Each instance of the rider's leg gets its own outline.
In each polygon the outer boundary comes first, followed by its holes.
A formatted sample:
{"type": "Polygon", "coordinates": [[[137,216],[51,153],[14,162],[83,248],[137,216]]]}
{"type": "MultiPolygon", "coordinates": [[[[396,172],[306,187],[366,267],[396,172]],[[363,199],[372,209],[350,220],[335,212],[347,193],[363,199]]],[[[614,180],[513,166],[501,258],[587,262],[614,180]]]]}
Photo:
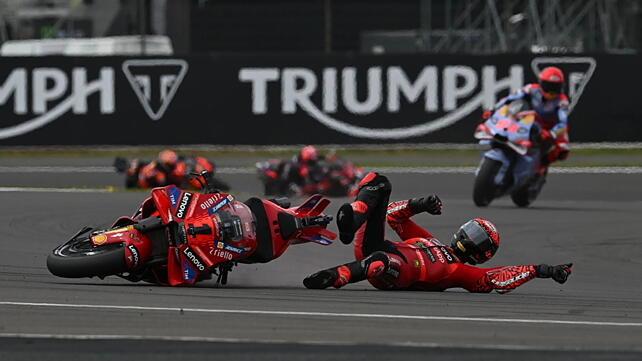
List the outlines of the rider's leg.
{"type": "Polygon", "coordinates": [[[344,204],[339,210],[337,217],[337,222],[342,242],[348,244],[354,240],[355,243],[354,248],[356,258],[360,259],[378,250],[386,250],[387,246],[384,237],[386,213],[387,208],[391,191],[391,184],[385,176],[374,173],[370,173],[359,183],[359,191],[355,200],[351,203],[344,204]]]}
{"type": "Polygon", "coordinates": [[[390,263],[389,255],[384,252],[379,251],[374,253],[367,257],[361,260],[355,261],[339,266],[317,272],[305,278],[303,282],[305,287],[313,289],[323,289],[331,286],[339,288],[349,283],[354,283],[383,274],[386,270],[390,263]]]}

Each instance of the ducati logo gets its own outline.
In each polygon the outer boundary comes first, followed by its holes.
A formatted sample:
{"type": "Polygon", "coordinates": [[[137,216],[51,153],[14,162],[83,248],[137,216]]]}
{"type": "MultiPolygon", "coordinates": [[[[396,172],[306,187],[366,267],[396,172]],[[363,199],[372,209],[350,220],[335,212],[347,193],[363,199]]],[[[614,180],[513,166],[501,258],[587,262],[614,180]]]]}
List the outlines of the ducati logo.
{"type": "Polygon", "coordinates": [[[543,68],[550,66],[555,66],[561,69],[567,77],[566,82],[568,85],[568,94],[570,98],[569,113],[571,112],[579,100],[588,83],[593,75],[597,65],[596,59],[589,57],[536,57],[531,62],[531,67],[536,77],[543,68]]]}
{"type": "Polygon", "coordinates": [[[188,70],[188,62],[178,59],[134,59],[124,61],[122,65],[122,69],[143,108],[151,120],[160,120],[169,106],[188,70]]]}

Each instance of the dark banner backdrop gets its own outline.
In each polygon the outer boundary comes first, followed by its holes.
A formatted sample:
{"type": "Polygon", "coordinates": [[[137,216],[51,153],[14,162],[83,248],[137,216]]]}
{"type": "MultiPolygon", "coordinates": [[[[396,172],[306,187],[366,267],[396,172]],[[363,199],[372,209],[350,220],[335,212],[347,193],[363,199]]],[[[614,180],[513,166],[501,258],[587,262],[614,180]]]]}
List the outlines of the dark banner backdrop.
{"type": "Polygon", "coordinates": [[[642,141],[642,112],[639,105],[642,57],[609,55],[568,57],[543,55],[469,56],[277,55],[201,55],[175,58],[72,57],[0,58],[0,145],[29,145],[246,144],[300,144],[473,142],[472,132],[482,110],[491,106],[501,97],[536,79],[536,70],[555,64],[564,70],[573,108],[570,117],[572,141],[642,141]]]}

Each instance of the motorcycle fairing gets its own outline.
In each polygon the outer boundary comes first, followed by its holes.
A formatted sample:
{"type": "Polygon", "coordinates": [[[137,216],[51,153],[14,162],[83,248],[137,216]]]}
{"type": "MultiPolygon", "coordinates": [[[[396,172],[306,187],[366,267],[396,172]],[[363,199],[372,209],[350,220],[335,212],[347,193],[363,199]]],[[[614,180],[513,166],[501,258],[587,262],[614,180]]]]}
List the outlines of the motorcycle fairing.
{"type": "MultiPolygon", "coordinates": [[[[539,151],[535,149],[531,149],[530,153],[523,155],[514,156],[515,162],[512,167],[513,184],[518,184],[518,183],[534,174],[539,164],[539,151]]],[[[502,185],[511,166],[511,159],[506,154],[504,150],[497,148],[493,148],[484,153],[484,157],[501,162],[502,166],[495,176],[494,181],[495,185],[502,185]]]]}
{"type": "Polygon", "coordinates": [[[109,244],[122,244],[125,250],[125,261],[129,269],[132,270],[142,266],[146,260],[150,257],[152,250],[151,242],[147,237],[135,229],[133,225],[130,225],[125,227],[113,229],[93,236],[91,236],[91,241],[94,246],[101,246],[109,244]]]}
{"type": "Polygon", "coordinates": [[[481,144],[487,144],[492,140],[505,145],[521,155],[526,155],[532,146],[530,138],[531,129],[535,123],[535,113],[531,111],[526,111],[520,112],[514,115],[506,115],[508,106],[506,105],[492,115],[492,117],[477,126],[474,137],[479,140],[481,144]]]}

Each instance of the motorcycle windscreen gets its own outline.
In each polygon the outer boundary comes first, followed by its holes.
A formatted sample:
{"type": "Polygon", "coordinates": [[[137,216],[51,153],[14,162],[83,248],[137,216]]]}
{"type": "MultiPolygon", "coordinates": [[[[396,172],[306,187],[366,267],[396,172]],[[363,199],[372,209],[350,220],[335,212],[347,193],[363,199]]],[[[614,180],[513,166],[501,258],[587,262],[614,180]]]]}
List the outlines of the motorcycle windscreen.
{"type": "Polygon", "coordinates": [[[240,201],[233,200],[213,213],[212,217],[215,228],[215,240],[214,244],[218,248],[239,254],[256,247],[257,238],[256,231],[256,221],[249,207],[240,201]]]}

